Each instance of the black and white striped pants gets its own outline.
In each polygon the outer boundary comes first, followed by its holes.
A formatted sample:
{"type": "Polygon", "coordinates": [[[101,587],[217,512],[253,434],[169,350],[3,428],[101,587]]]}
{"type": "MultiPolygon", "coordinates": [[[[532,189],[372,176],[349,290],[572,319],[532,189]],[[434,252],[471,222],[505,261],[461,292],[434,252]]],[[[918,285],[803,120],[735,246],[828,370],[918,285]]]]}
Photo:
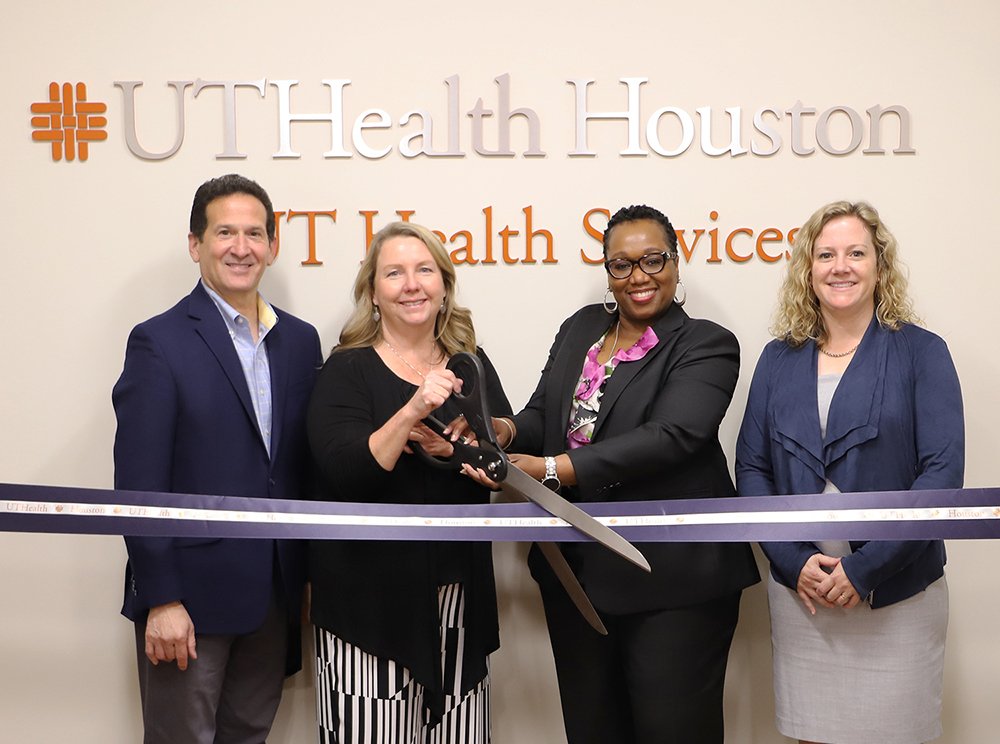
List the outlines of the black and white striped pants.
{"type": "Polygon", "coordinates": [[[463,696],[460,687],[464,645],[464,592],[460,583],[443,586],[438,588],[442,674],[445,696],[445,710],[442,720],[432,727],[428,723],[428,715],[424,707],[424,687],[411,677],[409,670],[390,659],[378,658],[320,628],[316,627],[317,713],[320,744],[490,744],[490,715],[489,674],[463,696]]]}

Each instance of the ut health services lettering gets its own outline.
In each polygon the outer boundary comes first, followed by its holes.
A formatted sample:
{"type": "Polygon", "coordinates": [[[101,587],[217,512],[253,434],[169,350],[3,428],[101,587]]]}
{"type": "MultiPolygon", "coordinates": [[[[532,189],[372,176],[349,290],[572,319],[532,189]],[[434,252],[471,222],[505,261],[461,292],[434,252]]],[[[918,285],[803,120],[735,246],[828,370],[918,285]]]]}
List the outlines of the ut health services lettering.
{"type": "MultiPolygon", "coordinates": [[[[486,206],[464,226],[429,225],[447,249],[454,265],[547,265],[559,263],[560,247],[568,240],[545,227],[543,208],[528,203],[513,220],[493,205],[486,206]]],[[[719,226],[720,212],[714,209],[708,213],[707,225],[677,223],[679,258],[686,264],[701,262],[709,264],[745,264],[752,261],[774,264],[787,260],[798,228],[794,227],[730,225],[719,226]]],[[[386,222],[393,220],[422,222],[414,209],[399,209],[384,215],[379,209],[361,209],[356,212],[362,220],[362,231],[356,225],[338,225],[338,213],[348,210],[288,210],[275,211],[279,254],[291,242],[303,266],[322,266],[327,258],[344,258],[344,251],[334,244],[338,231],[344,228],[357,237],[356,252],[350,253],[357,261],[362,260],[375,232],[386,222]],[[306,248],[300,248],[304,237],[306,248]]],[[[605,207],[594,207],[585,211],[580,222],[583,235],[577,234],[568,239],[571,256],[589,265],[603,264],[602,237],[611,211],[605,207]],[[581,236],[586,244],[580,248],[581,236]]]]}

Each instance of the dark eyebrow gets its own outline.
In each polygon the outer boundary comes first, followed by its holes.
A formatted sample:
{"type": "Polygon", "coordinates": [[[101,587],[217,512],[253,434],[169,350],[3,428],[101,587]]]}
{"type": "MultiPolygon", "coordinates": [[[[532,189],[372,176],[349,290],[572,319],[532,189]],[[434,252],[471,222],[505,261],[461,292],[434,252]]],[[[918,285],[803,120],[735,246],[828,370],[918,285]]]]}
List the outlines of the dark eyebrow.
{"type": "MultiPolygon", "coordinates": [[[[674,252],[668,248],[663,250],[653,247],[651,247],[644,250],[644,251],[636,261],[649,255],[657,255],[665,253],[669,254],[674,252]]],[[[609,256],[607,260],[609,261],[622,260],[633,260],[626,256],[620,255],[618,256],[609,256]]]]}
{"type": "MultiPolygon", "coordinates": [[[[240,228],[239,225],[231,223],[220,223],[215,226],[215,229],[223,229],[236,230],[240,228]]],[[[264,232],[266,228],[262,225],[254,225],[246,228],[248,231],[257,231],[264,232]]]]}

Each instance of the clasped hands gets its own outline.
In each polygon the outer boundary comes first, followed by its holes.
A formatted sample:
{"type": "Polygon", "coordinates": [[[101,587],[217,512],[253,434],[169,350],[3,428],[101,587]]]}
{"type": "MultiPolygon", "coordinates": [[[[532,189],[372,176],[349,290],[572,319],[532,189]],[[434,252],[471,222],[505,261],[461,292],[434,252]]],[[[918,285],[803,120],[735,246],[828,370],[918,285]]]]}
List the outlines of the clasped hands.
{"type": "MultiPolygon", "coordinates": [[[[418,444],[425,453],[435,457],[449,458],[454,450],[452,443],[461,440],[464,444],[478,446],[478,439],[475,432],[462,414],[447,424],[441,437],[421,420],[441,406],[453,392],[461,392],[462,380],[449,369],[431,371],[407,404],[418,420],[410,428],[407,441],[418,444]]],[[[513,454],[509,459],[523,468],[533,477],[541,478],[544,473],[544,463],[542,458],[513,454]]],[[[481,484],[493,489],[499,488],[499,484],[493,480],[481,469],[475,469],[464,463],[461,472],[481,484]]],[[[507,445],[513,439],[513,430],[508,422],[501,423],[494,417],[491,421],[494,431],[503,430],[507,435],[507,445]]],[[[412,454],[412,448],[407,444],[403,450],[412,454]]],[[[504,446],[502,436],[497,434],[498,441],[504,446]]]]}
{"type": "MultiPolygon", "coordinates": [[[[446,425],[442,436],[423,423],[423,419],[443,404],[453,392],[461,392],[462,380],[448,369],[430,371],[421,385],[408,403],[417,420],[411,425],[404,451],[411,454],[414,452],[408,443],[417,443],[425,453],[433,457],[448,458],[455,452],[452,443],[460,439],[465,444],[476,446],[478,442],[475,433],[461,414],[446,425]]],[[[481,470],[475,471],[468,464],[463,464],[462,472],[482,483],[486,476],[481,470]]]]}
{"type": "MultiPolygon", "coordinates": [[[[425,377],[423,382],[407,404],[411,410],[416,421],[410,428],[408,442],[417,443],[429,456],[446,458],[454,452],[451,442],[457,440],[457,435],[450,439],[443,438],[421,421],[443,404],[452,393],[461,391],[462,381],[449,369],[431,370],[425,377]]],[[[408,444],[403,447],[405,452],[412,455],[413,451],[408,444]]],[[[462,417],[448,425],[451,427],[462,417]]]]}
{"type": "Polygon", "coordinates": [[[798,595],[811,614],[816,615],[816,605],[828,608],[836,608],[851,609],[860,603],[861,598],[848,578],[841,563],[841,558],[829,556],[821,553],[817,553],[810,556],[800,572],[796,590],[798,595]]]}

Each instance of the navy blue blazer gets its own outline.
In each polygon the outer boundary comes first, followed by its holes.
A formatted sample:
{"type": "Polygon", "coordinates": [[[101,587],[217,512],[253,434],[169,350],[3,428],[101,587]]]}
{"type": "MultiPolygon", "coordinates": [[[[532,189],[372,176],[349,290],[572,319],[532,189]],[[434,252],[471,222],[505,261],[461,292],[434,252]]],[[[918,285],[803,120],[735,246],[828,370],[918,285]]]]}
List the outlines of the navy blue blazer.
{"type": "MultiPolygon", "coordinates": [[[[111,394],[118,422],[114,446],[115,487],[121,489],[268,498],[304,498],[308,456],[305,428],[306,407],[321,360],[318,334],[311,325],[275,308],[279,320],[266,337],[272,385],[272,433],[270,458],[261,436],[242,367],[220,312],[199,281],[193,292],[171,309],[135,327],[128,338],[124,369],[111,394]]],[[[126,537],[128,553],[123,614],[133,621],[143,620],[151,607],[178,600],[184,604],[198,633],[243,634],[256,630],[263,622],[276,575],[281,577],[291,623],[299,617],[304,576],[304,546],[292,541],[204,538],[126,537]]]]}
{"type": "MultiPolygon", "coordinates": [[[[837,388],[830,407],[826,437],[821,438],[817,394],[817,346],[812,340],[795,349],[779,339],[766,345],[755,370],[736,450],[736,476],[739,495],[821,494],[828,479],[844,492],[960,488],[964,477],[964,417],[959,379],[944,340],[917,326],[905,325],[896,332],[885,328],[873,319],[837,388]]],[[[905,541],[851,542],[853,553],[843,558],[842,565],[855,590],[877,608],[914,596],[943,575],[945,552],[942,541],[905,541]]],[[[804,563],[819,550],[812,542],[762,543],[776,581],[794,589],[804,563]]]]}

